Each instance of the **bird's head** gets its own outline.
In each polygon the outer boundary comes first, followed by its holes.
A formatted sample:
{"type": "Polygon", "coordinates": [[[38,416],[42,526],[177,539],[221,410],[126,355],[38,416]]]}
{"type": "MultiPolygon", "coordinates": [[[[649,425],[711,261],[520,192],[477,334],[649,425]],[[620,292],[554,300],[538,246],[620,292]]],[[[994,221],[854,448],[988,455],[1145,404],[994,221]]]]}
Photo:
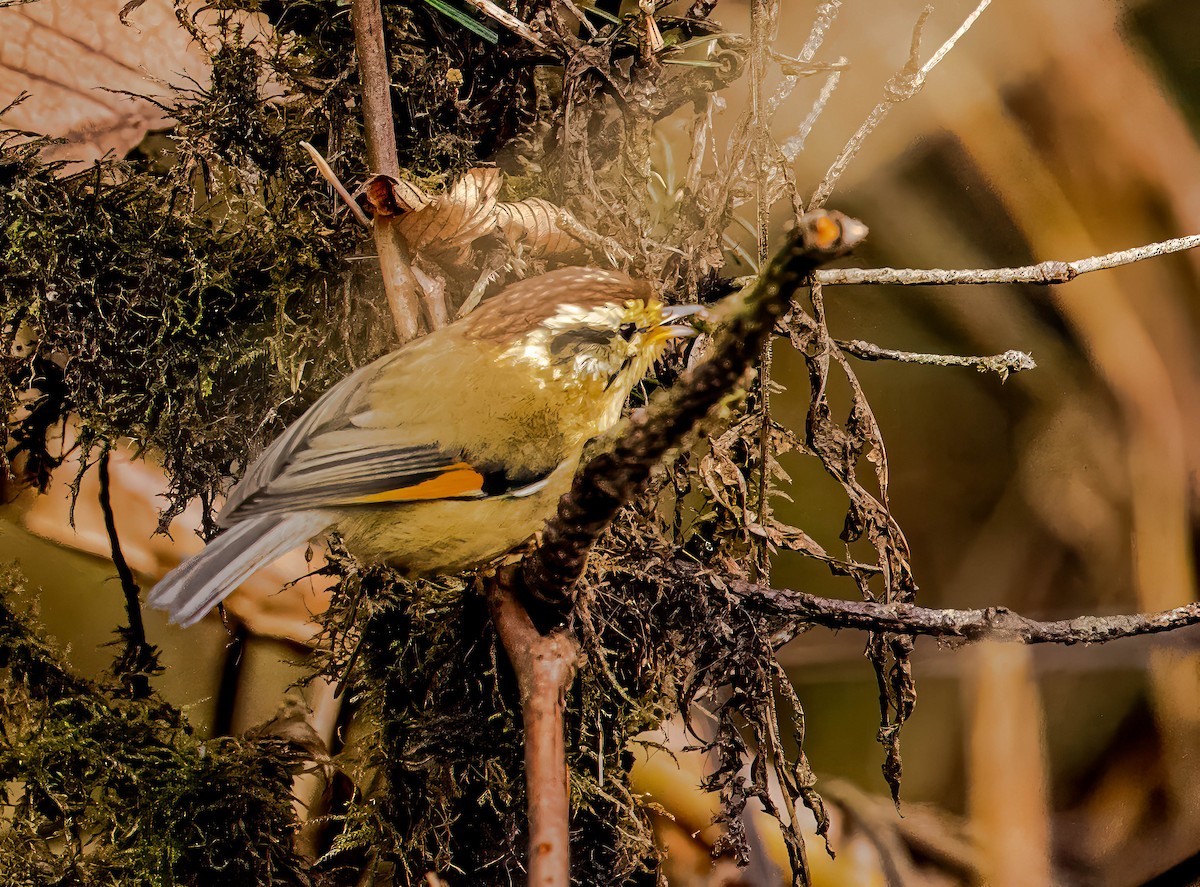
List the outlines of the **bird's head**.
{"type": "Polygon", "coordinates": [[[471,316],[477,336],[505,344],[504,357],[527,365],[544,380],[577,388],[592,395],[603,393],[623,401],[672,339],[695,335],[695,328],[682,322],[701,311],[699,306],[668,306],[658,299],[649,286],[622,273],[569,267],[517,283],[484,304],[471,316]]]}

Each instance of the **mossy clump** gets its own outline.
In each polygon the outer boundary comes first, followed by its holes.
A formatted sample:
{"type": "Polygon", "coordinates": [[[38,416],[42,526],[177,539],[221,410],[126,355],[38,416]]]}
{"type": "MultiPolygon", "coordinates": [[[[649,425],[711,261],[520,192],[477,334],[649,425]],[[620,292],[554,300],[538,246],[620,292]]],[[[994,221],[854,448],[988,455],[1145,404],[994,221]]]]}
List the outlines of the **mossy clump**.
{"type": "Polygon", "coordinates": [[[59,884],[117,885],[311,885],[306,863],[292,847],[296,824],[291,795],[292,777],[307,762],[307,751],[274,737],[202,740],[193,735],[180,712],[157,697],[135,698],[119,679],[87,680],[70,673],[28,617],[19,616],[4,602],[20,590],[21,577],[10,569],[0,576],[0,710],[4,713],[0,743],[0,886],[59,884]]]}

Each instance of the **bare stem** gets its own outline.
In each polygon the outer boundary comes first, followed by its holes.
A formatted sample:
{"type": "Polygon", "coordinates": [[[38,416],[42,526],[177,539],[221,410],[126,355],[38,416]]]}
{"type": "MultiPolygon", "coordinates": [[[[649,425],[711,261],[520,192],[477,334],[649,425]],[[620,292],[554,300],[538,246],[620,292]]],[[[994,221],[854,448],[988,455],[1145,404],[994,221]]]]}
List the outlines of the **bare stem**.
{"type": "Polygon", "coordinates": [[[494,625],[517,678],[523,719],[529,838],[528,879],[529,887],[570,887],[569,840],[569,802],[564,730],[565,695],[575,677],[579,647],[567,630],[557,630],[542,636],[512,590],[519,580],[513,567],[500,572],[489,591],[489,604],[494,625]]]}
{"type": "Polygon", "coordinates": [[[986,269],[902,269],[886,268],[864,269],[824,269],[814,272],[815,280],[824,285],[854,285],[871,284],[906,285],[1055,284],[1065,283],[1084,273],[1116,267],[1200,246],[1200,235],[1191,235],[1098,256],[1067,262],[1053,260],[1027,266],[986,269]]]}
{"type": "Polygon", "coordinates": [[[966,610],[924,608],[911,604],[825,598],[789,589],[777,589],[741,581],[729,582],[730,591],[742,599],[748,607],[775,615],[794,618],[796,622],[776,634],[775,641],[783,644],[808,626],[819,625],[834,629],[850,629],[971,641],[992,640],[1027,643],[1090,644],[1170,631],[1200,623],[1200,601],[1158,613],[1109,616],[1084,616],[1066,620],[1043,622],[1030,619],[1003,607],[966,610]]]}
{"type": "Polygon", "coordinates": [[[1036,368],[1036,364],[1027,353],[1015,350],[1010,350],[998,355],[984,356],[972,356],[933,354],[893,350],[860,340],[835,340],[836,344],[845,352],[863,360],[873,361],[882,360],[946,367],[953,366],[972,367],[982,372],[994,372],[1004,380],[1011,374],[1036,368]]]}
{"type": "Polygon", "coordinates": [[[810,211],[824,205],[851,161],[861,148],[866,139],[879,125],[895,106],[915,96],[922,88],[928,75],[970,28],[992,0],[982,0],[950,38],[923,64],[919,63],[920,42],[925,23],[933,8],[927,6],[914,27],[910,57],[904,66],[889,81],[885,88],[885,97],[870,113],[833,162],[810,199],[808,206],[810,211]]]}
{"type": "MultiPolygon", "coordinates": [[[[352,19],[356,43],[368,162],[373,172],[398,179],[400,171],[395,147],[396,143],[380,0],[352,0],[352,19]]],[[[413,274],[409,249],[393,217],[375,219],[373,230],[384,286],[397,335],[401,342],[409,341],[418,334],[421,309],[419,294],[421,290],[413,274]]]]}

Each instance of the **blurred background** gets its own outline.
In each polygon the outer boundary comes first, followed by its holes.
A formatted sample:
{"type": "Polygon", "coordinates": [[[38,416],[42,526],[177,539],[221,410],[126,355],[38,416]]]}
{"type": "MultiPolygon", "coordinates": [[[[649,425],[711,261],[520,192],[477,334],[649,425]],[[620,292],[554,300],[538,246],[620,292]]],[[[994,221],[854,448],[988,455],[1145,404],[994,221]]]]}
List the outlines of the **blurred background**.
{"type": "MultiPolygon", "coordinates": [[[[1195,600],[1196,498],[1200,433],[1200,252],[1085,275],[1062,287],[838,287],[825,290],[832,335],[910,351],[991,355],[1014,347],[1032,354],[1039,368],[1004,381],[971,370],[874,363],[855,365],[889,446],[892,510],[907,534],[924,606],[1006,606],[1037,619],[1160,610],[1195,600]]],[[[782,651],[806,709],[808,755],[834,805],[840,860],[831,866],[810,846],[818,883],[1141,884],[1182,863],[1165,883],[1191,883],[1200,873],[1183,862],[1200,850],[1200,630],[1087,648],[947,647],[919,640],[914,662],[919,704],[904,732],[904,820],[896,817],[880,773],[877,688],[858,635],[812,630],[782,651]]],[[[912,100],[897,106],[856,157],[830,203],[870,224],[871,241],[848,262],[858,266],[977,268],[1072,260],[1200,231],[1200,6],[1188,0],[996,0],[912,100]]],[[[151,104],[98,88],[154,93],[159,81],[206,75],[165,0],[149,0],[120,25],[118,0],[43,0],[0,10],[0,108],[24,89],[32,97],[3,117],[4,125],[66,137],[59,156],[86,161],[107,153],[151,152],[166,126],[151,104]]],[[[164,649],[161,690],[205,730],[241,731],[271,716],[304,666],[309,611],[322,606],[318,587],[297,607],[272,595],[281,580],[307,571],[299,560],[264,577],[230,606],[241,627],[228,631],[216,617],[184,633],[147,612],[150,640],[164,649]]],[[[95,494],[85,485],[73,532],[66,518],[70,465],[47,498],[22,495],[5,507],[0,525],[0,561],[19,560],[50,632],[85,673],[108,666],[112,628],[124,618],[95,494]]],[[[904,62],[923,3],[912,0],[846,0],[818,58],[849,63],[794,167],[798,189],[807,196],[904,62]]],[[[195,514],[181,516],[171,540],[151,537],[162,484],[153,467],[116,456],[113,465],[117,518],[126,555],[148,582],[197,547],[195,514]]],[[[840,489],[811,458],[788,454],[792,503],[778,501],[780,516],[836,552],[846,503],[840,489]]],[[[749,876],[711,871],[699,820],[678,801],[677,822],[662,828],[674,851],[673,885],[749,876]]],[[[833,596],[853,596],[854,588],[796,554],[777,557],[773,584],[833,596]]],[[[802,429],[808,394],[803,362],[780,346],[773,376],[790,391],[774,399],[777,419],[802,429]]],[[[816,3],[787,0],[775,47],[794,57],[808,35],[816,3]]],[[[959,26],[975,0],[941,0],[925,25],[923,59],[959,26]]],[[[798,130],[824,80],[804,80],[774,119],[778,141],[798,130]]],[[[747,4],[722,0],[714,16],[732,31],[749,30],[747,4]]],[[[722,143],[746,98],[741,84],[727,92],[722,143]]],[[[306,690],[317,706],[326,687],[306,690]]],[[[749,273],[730,253],[732,273],[749,273]]]]}

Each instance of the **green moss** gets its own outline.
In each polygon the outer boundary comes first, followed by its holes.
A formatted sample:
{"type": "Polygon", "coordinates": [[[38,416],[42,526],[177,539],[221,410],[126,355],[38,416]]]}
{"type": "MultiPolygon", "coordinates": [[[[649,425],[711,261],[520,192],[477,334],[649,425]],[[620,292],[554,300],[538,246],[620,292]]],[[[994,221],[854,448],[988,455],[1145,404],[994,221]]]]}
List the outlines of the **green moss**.
{"type": "MultiPolygon", "coordinates": [[[[29,620],[10,611],[0,595],[0,707],[4,717],[0,742],[0,877],[1,885],[87,884],[104,885],[309,884],[305,863],[293,850],[294,815],[290,796],[292,777],[305,759],[304,751],[272,738],[200,741],[192,735],[180,712],[156,697],[134,698],[121,680],[89,681],[69,673],[29,620]]],[[[21,579],[11,569],[0,576],[0,594],[11,594],[21,579]]]]}

